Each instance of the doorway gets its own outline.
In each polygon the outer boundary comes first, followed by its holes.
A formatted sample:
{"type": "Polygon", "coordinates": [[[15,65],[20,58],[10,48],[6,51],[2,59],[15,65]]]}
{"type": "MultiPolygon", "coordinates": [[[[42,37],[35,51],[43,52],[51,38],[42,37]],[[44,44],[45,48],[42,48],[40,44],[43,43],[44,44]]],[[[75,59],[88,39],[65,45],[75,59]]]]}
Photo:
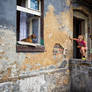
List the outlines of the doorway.
{"type": "MultiPolygon", "coordinates": [[[[78,38],[78,35],[83,35],[84,37],[85,33],[85,20],[80,18],[78,18],[74,16],[73,19],[73,38],[78,38]]],[[[79,48],[77,48],[77,44],[78,45],[76,41],[73,41],[73,58],[81,59],[81,56],[79,48]]]]}

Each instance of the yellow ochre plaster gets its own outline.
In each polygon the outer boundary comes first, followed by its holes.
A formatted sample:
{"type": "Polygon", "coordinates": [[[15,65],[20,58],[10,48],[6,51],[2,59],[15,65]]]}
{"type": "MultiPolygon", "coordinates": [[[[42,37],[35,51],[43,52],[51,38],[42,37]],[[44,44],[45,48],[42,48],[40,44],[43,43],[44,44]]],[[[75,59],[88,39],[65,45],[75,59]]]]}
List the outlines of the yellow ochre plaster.
{"type": "Polygon", "coordinates": [[[58,15],[55,15],[54,12],[54,7],[51,5],[50,4],[48,8],[48,12],[47,12],[45,17],[44,18],[44,38],[45,48],[45,52],[41,53],[33,54],[29,54],[31,53],[26,54],[26,57],[21,67],[22,70],[25,70],[27,68],[26,64],[27,64],[31,65],[32,69],[31,67],[30,70],[34,70],[39,69],[42,67],[46,67],[52,65],[53,65],[57,66],[58,64],[58,63],[62,62],[63,58],[62,58],[58,60],[59,59],[54,59],[53,54],[53,49],[55,44],[58,43],[64,47],[65,48],[69,49],[68,53],[70,54],[66,56],[68,57],[66,58],[70,58],[72,54],[72,47],[71,49],[72,44],[71,46],[72,42],[69,39],[69,35],[66,30],[69,29],[72,33],[72,22],[71,13],[70,11],[72,10],[68,11],[62,12],[58,15]],[[63,25],[67,26],[65,28],[67,29],[61,29],[63,28],[59,29],[59,28],[63,26],[63,25]],[[58,20],[62,22],[60,25],[57,19],[60,19],[58,20]],[[39,64],[39,66],[36,66],[36,64],[39,64]]]}

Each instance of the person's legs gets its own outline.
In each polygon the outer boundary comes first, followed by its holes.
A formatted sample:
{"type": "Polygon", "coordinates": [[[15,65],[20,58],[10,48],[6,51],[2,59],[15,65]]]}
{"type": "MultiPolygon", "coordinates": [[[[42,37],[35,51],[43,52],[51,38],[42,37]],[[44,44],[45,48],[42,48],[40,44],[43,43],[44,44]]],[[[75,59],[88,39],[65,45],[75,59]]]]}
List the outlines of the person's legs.
{"type": "Polygon", "coordinates": [[[86,57],[84,56],[86,56],[86,51],[85,47],[81,47],[80,51],[82,56],[86,57]]]}
{"type": "Polygon", "coordinates": [[[81,47],[82,55],[82,56],[86,56],[86,51],[85,47],[81,47]]]}
{"type": "Polygon", "coordinates": [[[80,52],[81,50],[82,60],[84,60],[85,62],[86,58],[86,52],[87,48],[85,47],[81,47],[80,52]]]}

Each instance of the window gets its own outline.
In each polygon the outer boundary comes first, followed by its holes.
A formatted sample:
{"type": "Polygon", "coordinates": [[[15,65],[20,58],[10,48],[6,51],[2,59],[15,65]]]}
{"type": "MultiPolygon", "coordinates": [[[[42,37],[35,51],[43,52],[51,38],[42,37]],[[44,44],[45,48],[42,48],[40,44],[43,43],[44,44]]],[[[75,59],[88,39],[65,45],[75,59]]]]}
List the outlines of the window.
{"type": "Polygon", "coordinates": [[[20,52],[39,52],[44,51],[44,42],[43,31],[44,21],[43,22],[44,18],[43,20],[44,13],[43,15],[44,10],[43,12],[44,8],[44,0],[17,0],[17,51],[20,52]]]}

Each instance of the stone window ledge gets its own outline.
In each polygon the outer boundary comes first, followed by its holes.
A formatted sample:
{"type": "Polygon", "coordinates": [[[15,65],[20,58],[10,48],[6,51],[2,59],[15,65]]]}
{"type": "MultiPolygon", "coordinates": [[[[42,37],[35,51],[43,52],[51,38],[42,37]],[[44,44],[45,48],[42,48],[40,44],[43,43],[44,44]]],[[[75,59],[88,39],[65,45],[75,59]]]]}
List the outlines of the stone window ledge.
{"type": "Polygon", "coordinates": [[[16,52],[44,52],[45,51],[45,47],[41,45],[39,46],[26,45],[22,45],[18,44],[16,46],[16,52]]]}

